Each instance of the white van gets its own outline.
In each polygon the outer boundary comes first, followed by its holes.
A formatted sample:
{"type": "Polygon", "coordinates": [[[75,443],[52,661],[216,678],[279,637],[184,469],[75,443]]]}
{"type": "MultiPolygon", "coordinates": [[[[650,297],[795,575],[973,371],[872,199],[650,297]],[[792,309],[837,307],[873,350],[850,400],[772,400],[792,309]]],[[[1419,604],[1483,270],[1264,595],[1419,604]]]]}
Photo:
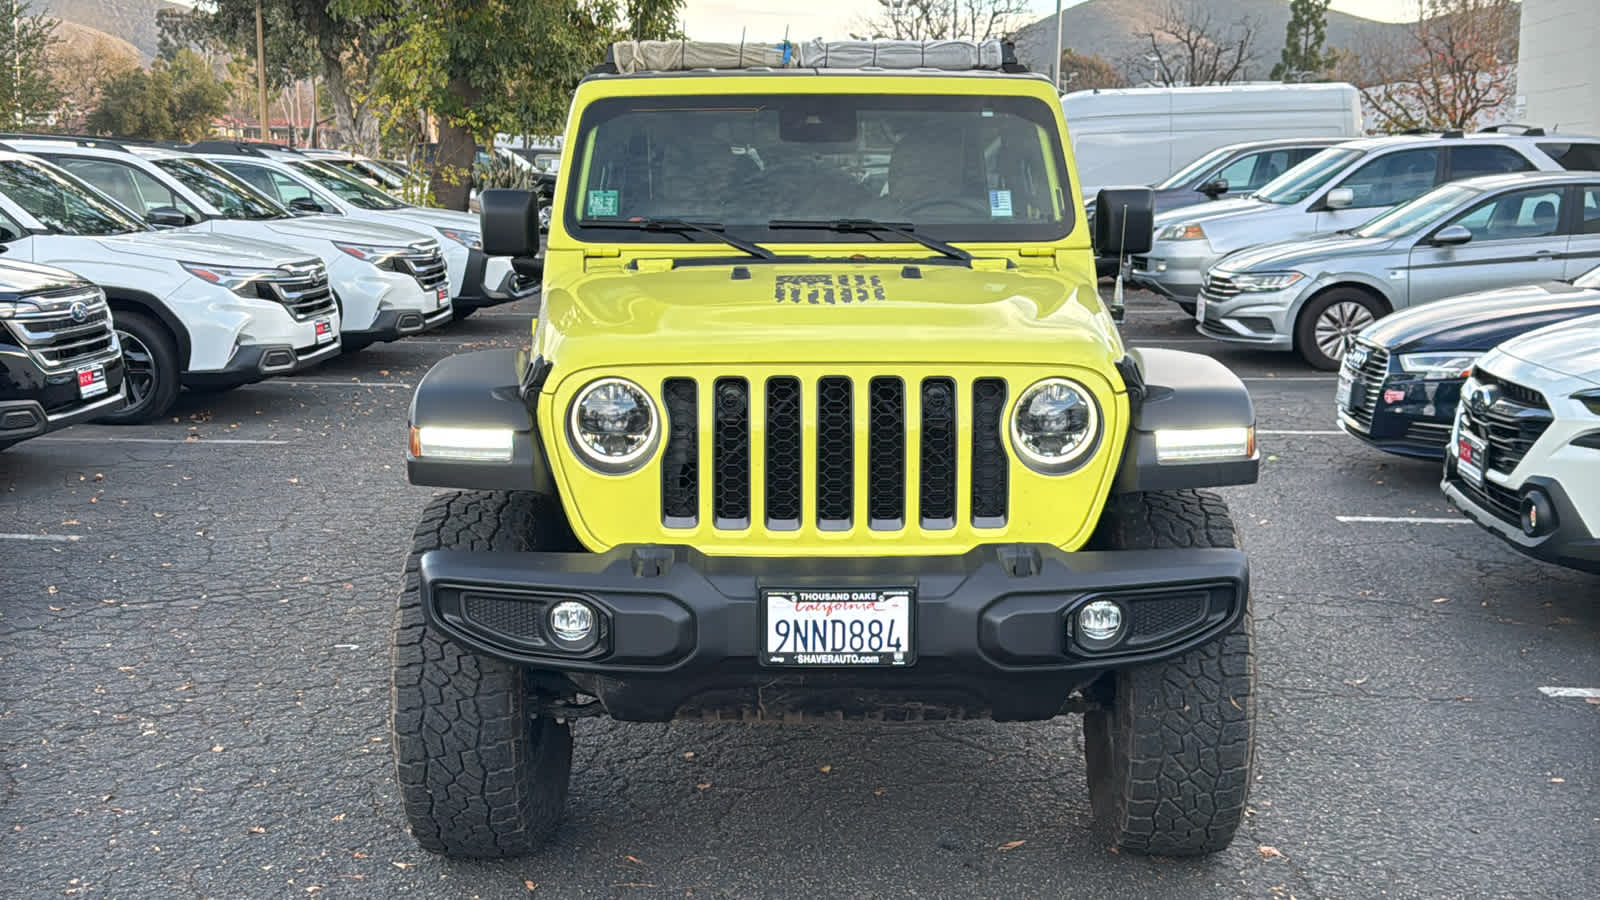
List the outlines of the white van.
{"type": "Polygon", "coordinates": [[[1205,153],[1227,144],[1270,138],[1305,137],[1360,137],[1362,117],[1359,91],[1348,83],[1283,84],[1266,83],[1187,87],[1116,89],[1075,92],[1063,95],[1062,100],[1084,197],[1092,197],[1102,187],[1113,185],[1155,184],[1205,153]]]}

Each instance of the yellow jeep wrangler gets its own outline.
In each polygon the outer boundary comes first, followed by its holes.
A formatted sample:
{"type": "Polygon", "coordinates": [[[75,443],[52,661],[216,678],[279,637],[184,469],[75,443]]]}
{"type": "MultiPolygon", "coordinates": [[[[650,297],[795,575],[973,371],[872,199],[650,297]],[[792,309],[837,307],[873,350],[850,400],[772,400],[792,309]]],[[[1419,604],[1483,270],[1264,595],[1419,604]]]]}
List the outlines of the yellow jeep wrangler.
{"type": "MultiPolygon", "coordinates": [[[[1251,400],[1239,379],[1207,356],[1126,347],[1102,299],[1061,104],[1049,81],[1002,69],[771,68],[594,73],[576,89],[543,256],[536,199],[523,191],[482,194],[483,249],[543,278],[542,304],[528,350],[467,353],[439,362],[418,385],[410,413],[409,479],[451,489],[428,504],[405,570],[393,635],[393,725],[399,780],[411,828],[423,848],[452,856],[489,857],[530,852],[557,827],[569,782],[573,718],[604,714],[621,721],[1040,720],[1081,712],[1092,807],[1118,847],[1167,856],[1221,850],[1239,826],[1252,778],[1255,682],[1246,558],[1224,501],[1201,488],[1254,482],[1258,465],[1251,400]]],[[[1099,198],[1095,242],[1106,255],[1143,251],[1151,241],[1148,191],[1108,190],[1099,198]]]]}

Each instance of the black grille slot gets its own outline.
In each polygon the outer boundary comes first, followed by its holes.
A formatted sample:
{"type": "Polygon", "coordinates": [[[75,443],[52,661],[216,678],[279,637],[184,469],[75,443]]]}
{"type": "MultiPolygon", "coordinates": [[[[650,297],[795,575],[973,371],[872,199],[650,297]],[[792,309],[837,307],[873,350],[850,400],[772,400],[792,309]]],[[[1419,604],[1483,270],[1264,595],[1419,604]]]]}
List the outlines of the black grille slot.
{"type": "Polygon", "coordinates": [[[1486,481],[1481,487],[1473,485],[1456,475],[1452,477],[1450,483],[1469,498],[1490,512],[1503,522],[1514,524],[1520,523],[1520,509],[1521,499],[1519,494],[1492,482],[1486,481]]]}
{"type": "Polygon", "coordinates": [[[997,378],[981,378],[973,381],[973,445],[971,505],[973,525],[977,527],[999,527],[1005,524],[1008,508],[1008,461],[1002,439],[1004,411],[1006,400],[1006,382],[997,378]]]}
{"type": "Polygon", "coordinates": [[[1543,395],[1537,390],[1504,380],[1479,368],[1473,368],[1472,377],[1479,385],[1486,386],[1493,385],[1499,387],[1502,395],[1517,404],[1535,409],[1549,410],[1549,406],[1543,395]]]}
{"type": "Polygon", "coordinates": [[[713,510],[715,528],[740,529],[750,525],[750,419],[748,382],[742,378],[718,378],[714,386],[713,456],[714,460],[713,510]]]}
{"type": "Polygon", "coordinates": [[[919,500],[921,525],[927,529],[954,528],[956,513],[957,469],[957,433],[955,384],[953,379],[940,377],[923,380],[921,391],[921,435],[919,500]]]}
{"type": "Polygon", "coordinates": [[[330,288],[325,268],[319,264],[315,266],[282,267],[289,273],[288,277],[281,276],[257,283],[257,293],[260,298],[281,304],[298,320],[303,321],[315,317],[331,315],[336,309],[337,305],[330,288]]]}
{"type": "Polygon", "coordinates": [[[441,251],[436,244],[428,247],[411,249],[405,254],[395,257],[391,263],[391,270],[412,276],[424,290],[435,290],[445,285],[448,280],[447,270],[441,251]]]}
{"type": "Polygon", "coordinates": [[[1465,410],[1462,417],[1474,433],[1484,438],[1488,445],[1488,467],[1505,474],[1511,473],[1552,423],[1552,418],[1545,410],[1502,400],[1492,408],[1481,413],[1465,410]]]}
{"type": "Polygon", "coordinates": [[[773,377],[766,382],[765,459],[765,512],[767,527],[774,530],[798,530],[802,515],[802,448],[801,389],[799,379],[792,377],[773,377]]]}
{"type": "Polygon", "coordinates": [[[869,476],[868,489],[869,527],[876,530],[899,530],[905,525],[905,388],[902,379],[891,377],[879,377],[871,380],[869,402],[869,476]]]}
{"type": "Polygon", "coordinates": [[[1406,440],[1443,446],[1449,442],[1451,431],[1451,425],[1442,423],[1424,422],[1419,421],[1408,424],[1403,436],[1406,440]]]}
{"type": "Polygon", "coordinates": [[[1141,640],[1157,639],[1179,632],[1196,624],[1203,618],[1207,610],[1208,600],[1206,594],[1189,594],[1163,598],[1140,600],[1131,603],[1130,634],[1133,638],[1141,640]]]}
{"type": "Polygon", "coordinates": [[[829,376],[818,380],[817,461],[817,509],[818,527],[823,530],[846,530],[851,527],[853,507],[853,468],[852,385],[849,377],[829,376]]]}
{"type": "Polygon", "coordinates": [[[1368,351],[1366,361],[1354,375],[1355,381],[1352,387],[1352,403],[1348,413],[1365,430],[1370,430],[1379,396],[1388,377],[1389,355],[1385,349],[1361,342],[1368,351]]]}
{"type": "Polygon", "coordinates": [[[670,527],[692,527],[698,522],[699,473],[697,385],[692,378],[670,378],[663,382],[663,398],[668,424],[667,440],[662,459],[662,515],[664,524],[670,527]]]}
{"type": "Polygon", "coordinates": [[[519,600],[483,594],[465,593],[462,597],[462,610],[465,618],[481,630],[497,635],[507,636],[526,643],[540,645],[545,644],[542,621],[545,604],[539,601],[519,600]]]}

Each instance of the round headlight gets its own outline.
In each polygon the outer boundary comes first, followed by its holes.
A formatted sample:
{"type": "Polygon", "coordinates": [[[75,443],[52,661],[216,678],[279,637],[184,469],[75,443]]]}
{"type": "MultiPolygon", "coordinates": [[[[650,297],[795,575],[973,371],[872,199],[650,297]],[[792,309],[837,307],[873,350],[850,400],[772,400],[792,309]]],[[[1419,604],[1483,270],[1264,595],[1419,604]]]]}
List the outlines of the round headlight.
{"type": "Polygon", "coordinates": [[[659,420],[653,400],[640,386],[621,378],[605,378],[591,383],[581,390],[572,403],[569,424],[572,443],[586,462],[607,472],[625,472],[637,469],[655,448],[660,434],[659,420]]]}
{"type": "Polygon", "coordinates": [[[1032,469],[1048,474],[1061,474],[1074,468],[1089,455],[1098,442],[1100,425],[1098,409],[1091,393],[1081,385],[1065,378],[1049,378],[1036,383],[1023,392],[1016,405],[1011,422],[1012,443],[1019,457],[1032,469]]]}

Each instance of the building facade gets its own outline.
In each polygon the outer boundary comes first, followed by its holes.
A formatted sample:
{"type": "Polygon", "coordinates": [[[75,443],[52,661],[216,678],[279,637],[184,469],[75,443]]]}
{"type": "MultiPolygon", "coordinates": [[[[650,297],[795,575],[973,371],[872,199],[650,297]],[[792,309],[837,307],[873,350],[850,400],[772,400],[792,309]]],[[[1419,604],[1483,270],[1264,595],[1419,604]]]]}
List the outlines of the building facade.
{"type": "Polygon", "coordinates": [[[1600,55],[1595,44],[1600,37],[1600,0],[1522,0],[1517,98],[1521,121],[1570,133],[1600,134],[1600,55]]]}

